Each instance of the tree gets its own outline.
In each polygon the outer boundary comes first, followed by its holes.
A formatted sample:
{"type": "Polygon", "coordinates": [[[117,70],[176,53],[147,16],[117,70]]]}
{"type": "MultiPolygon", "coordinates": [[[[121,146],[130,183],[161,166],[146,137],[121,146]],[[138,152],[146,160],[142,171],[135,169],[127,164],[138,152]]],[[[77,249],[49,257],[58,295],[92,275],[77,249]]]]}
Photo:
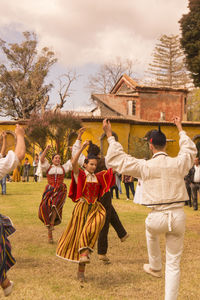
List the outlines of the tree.
{"type": "Polygon", "coordinates": [[[38,148],[42,150],[46,147],[47,143],[50,143],[52,147],[47,157],[50,161],[53,153],[60,153],[62,163],[67,161],[70,156],[69,148],[70,144],[70,140],[72,139],[76,132],[81,126],[81,120],[77,117],[76,117],[71,113],[66,113],[47,111],[43,114],[37,114],[33,113],[30,118],[27,125],[26,132],[26,137],[27,135],[26,141],[27,149],[29,149],[29,153],[33,154],[33,146],[38,148]]]}
{"type": "Polygon", "coordinates": [[[14,119],[28,119],[33,111],[37,112],[46,107],[49,99],[48,94],[52,87],[52,84],[45,84],[45,80],[50,68],[57,60],[54,56],[54,52],[50,51],[47,47],[43,48],[40,53],[38,53],[37,46],[37,39],[35,33],[25,32],[23,33],[24,39],[21,43],[7,43],[0,38],[0,48],[4,54],[8,63],[0,65],[0,103],[1,107],[0,111],[0,115],[6,117],[10,117],[14,119]]]}
{"type": "Polygon", "coordinates": [[[166,35],[162,35],[154,50],[153,55],[153,62],[149,66],[149,72],[153,77],[153,85],[160,86],[176,88],[186,88],[189,83],[191,83],[191,80],[189,76],[189,72],[186,69],[185,58],[181,49],[180,43],[178,35],[172,35],[168,36],[166,35]]]}
{"type": "Polygon", "coordinates": [[[186,60],[187,66],[191,73],[191,75],[194,81],[194,85],[197,87],[200,87],[200,20],[200,4],[199,0],[189,0],[189,6],[188,6],[190,10],[188,13],[183,15],[179,22],[181,27],[182,35],[180,42],[186,56],[186,60]]]}
{"type": "Polygon", "coordinates": [[[77,75],[75,71],[71,71],[69,70],[68,72],[59,77],[58,82],[59,80],[59,89],[58,91],[60,103],[57,103],[55,107],[53,109],[54,112],[60,111],[64,106],[67,100],[67,97],[70,97],[71,91],[71,86],[74,81],[76,81],[79,76],[80,75],[77,75]]]}
{"type": "Polygon", "coordinates": [[[130,59],[123,60],[119,57],[116,58],[116,59],[110,62],[104,64],[100,66],[100,70],[94,75],[90,76],[87,88],[92,92],[90,93],[101,93],[105,94],[109,93],[112,88],[123,74],[126,73],[127,75],[132,77],[133,73],[133,63],[130,59]]]}
{"type": "Polygon", "coordinates": [[[200,89],[198,88],[191,90],[189,94],[188,93],[187,102],[187,120],[190,121],[199,121],[200,111],[200,89]]]}

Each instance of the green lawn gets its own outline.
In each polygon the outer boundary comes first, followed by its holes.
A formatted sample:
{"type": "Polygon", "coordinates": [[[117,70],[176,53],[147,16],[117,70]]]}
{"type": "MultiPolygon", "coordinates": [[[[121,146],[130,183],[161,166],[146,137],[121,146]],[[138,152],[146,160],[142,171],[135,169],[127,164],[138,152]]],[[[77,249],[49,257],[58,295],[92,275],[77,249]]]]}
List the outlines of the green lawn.
{"type": "MultiPolygon", "coordinates": [[[[87,281],[82,287],[76,279],[77,265],[60,259],[55,256],[56,243],[52,245],[47,243],[47,231],[37,216],[39,203],[46,183],[46,179],[39,183],[32,182],[32,178],[30,183],[7,183],[7,196],[0,196],[1,213],[10,217],[14,224],[17,231],[10,239],[12,246],[13,254],[17,261],[16,265],[8,272],[9,278],[14,281],[15,285],[13,293],[8,299],[13,300],[74,300],[78,299],[91,300],[97,299],[99,300],[110,299],[160,300],[164,298],[164,276],[160,279],[153,278],[144,273],[142,268],[143,264],[147,262],[147,255],[144,224],[148,209],[135,204],[131,201],[126,201],[125,194],[120,195],[120,200],[113,200],[113,203],[119,215],[121,220],[130,236],[124,243],[121,243],[113,229],[114,228],[110,228],[109,237],[109,248],[108,255],[112,262],[110,265],[103,265],[98,259],[96,252],[92,255],[91,264],[86,267],[86,273],[87,281]]],[[[199,211],[194,212],[191,208],[185,206],[185,211],[187,215],[187,226],[184,251],[182,258],[181,269],[182,270],[180,287],[179,300],[195,300],[200,299],[200,292],[199,288],[200,276],[200,216],[199,211]]],[[[54,240],[58,240],[70,217],[74,205],[68,197],[63,210],[63,223],[54,229],[54,240]]],[[[164,262],[164,237],[161,241],[164,262]]],[[[0,289],[0,299],[3,299],[3,294],[0,289]]]]}

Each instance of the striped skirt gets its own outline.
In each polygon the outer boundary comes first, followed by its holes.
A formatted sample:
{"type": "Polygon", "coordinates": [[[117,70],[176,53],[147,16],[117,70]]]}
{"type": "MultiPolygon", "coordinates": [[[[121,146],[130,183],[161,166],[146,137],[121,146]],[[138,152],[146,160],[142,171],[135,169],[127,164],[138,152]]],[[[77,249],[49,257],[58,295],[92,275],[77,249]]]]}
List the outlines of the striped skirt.
{"type": "Polygon", "coordinates": [[[11,245],[8,239],[8,236],[15,232],[15,229],[12,224],[11,220],[7,217],[0,214],[0,285],[6,278],[6,274],[9,269],[14,265],[16,261],[15,260],[11,253],[11,245]]]}
{"type": "Polygon", "coordinates": [[[89,249],[93,252],[94,247],[105,221],[106,213],[105,209],[101,203],[97,201],[95,204],[90,205],[85,201],[81,199],[75,206],[70,220],[66,229],[59,240],[56,252],[57,256],[73,262],[79,262],[80,256],[80,250],[85,249],[89,249]]]}
{"type": "Polygon", "coordinates": [[[53,207],[56,211],[56,217],[54,225],[57,225],[61,223],[62,219],[62,213],[63,205],[64,205],[67,192],[67,188],[65,184],[63,183],[56,187],[52,187],[51,185],[47,185],[43,194],[41,203],[40,203],[38,215],[39,219],[47,226],[50,225],[50,221],[52,213],[52,212],[53,207]]]}

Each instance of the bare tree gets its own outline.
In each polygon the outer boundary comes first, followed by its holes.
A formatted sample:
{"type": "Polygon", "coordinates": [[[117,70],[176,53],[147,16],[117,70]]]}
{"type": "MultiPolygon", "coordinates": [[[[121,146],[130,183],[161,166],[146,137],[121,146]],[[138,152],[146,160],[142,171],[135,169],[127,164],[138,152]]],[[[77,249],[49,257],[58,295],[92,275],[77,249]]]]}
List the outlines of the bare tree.
{"type": "Polygon", "coordinates": [[[56,112],[62,109],[67,101],[67,98],[70,97],[72,90],[72,86],[73,82],[75,82],[80,75],[77,75],[76,71],[68,71],[68,72],[59,77],[58,82],[59,80],[59,87],[58,91],[59,97],[60,102],[56,104],[56,105],[53,109],[54,112],[56,112]]]}
{"type": "Polygon", "coordinates": [[[88,83],[87,88],[91,93],[101,93],[105,94],[109,93],[112,88],[123,74],[125,73],[132,78],[133,74],[133,61],[129,60],[130,59],[123,60],[119,57],[118,56],[115,60],[111,61],[100,66],[100,67],[99,71],[95,74],[90,76],[89,79],[88,83]]]}

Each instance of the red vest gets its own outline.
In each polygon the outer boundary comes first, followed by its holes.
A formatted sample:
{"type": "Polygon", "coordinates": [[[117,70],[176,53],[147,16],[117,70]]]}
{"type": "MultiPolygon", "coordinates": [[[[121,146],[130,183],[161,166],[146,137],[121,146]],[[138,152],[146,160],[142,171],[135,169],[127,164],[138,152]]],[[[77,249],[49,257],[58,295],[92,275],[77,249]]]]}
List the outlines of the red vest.
{"type": "Polygon", "coordinates": [[[115,177],[113,173],[112,169],[105,170],[100,172],[94,175],[97,177],[97,182],[86,182],[86,175],[84,171],[80,169],[79,168],[79,172],[77,184],[76,183],[73,174],[73,170],[72,173],[72,180],[71,182],[68,196],[73,200],[71,201],[77,202],[81,197],[85,199],[88,203],[94,203],[106,193],[110,188],[112,186],[115,184],[115,177]]]}
{"type": "Polygon", "coordinates": [[[48,184],[54,187],[58,186],[63,183],[65,175],[65,171],[63,167],[61,165],[62,171],[63,169],[63,174],[48,174],[50,169],[53,167],[51,166],[50,166],[46,173],[47,178],[48,182],[48,184]]]}

